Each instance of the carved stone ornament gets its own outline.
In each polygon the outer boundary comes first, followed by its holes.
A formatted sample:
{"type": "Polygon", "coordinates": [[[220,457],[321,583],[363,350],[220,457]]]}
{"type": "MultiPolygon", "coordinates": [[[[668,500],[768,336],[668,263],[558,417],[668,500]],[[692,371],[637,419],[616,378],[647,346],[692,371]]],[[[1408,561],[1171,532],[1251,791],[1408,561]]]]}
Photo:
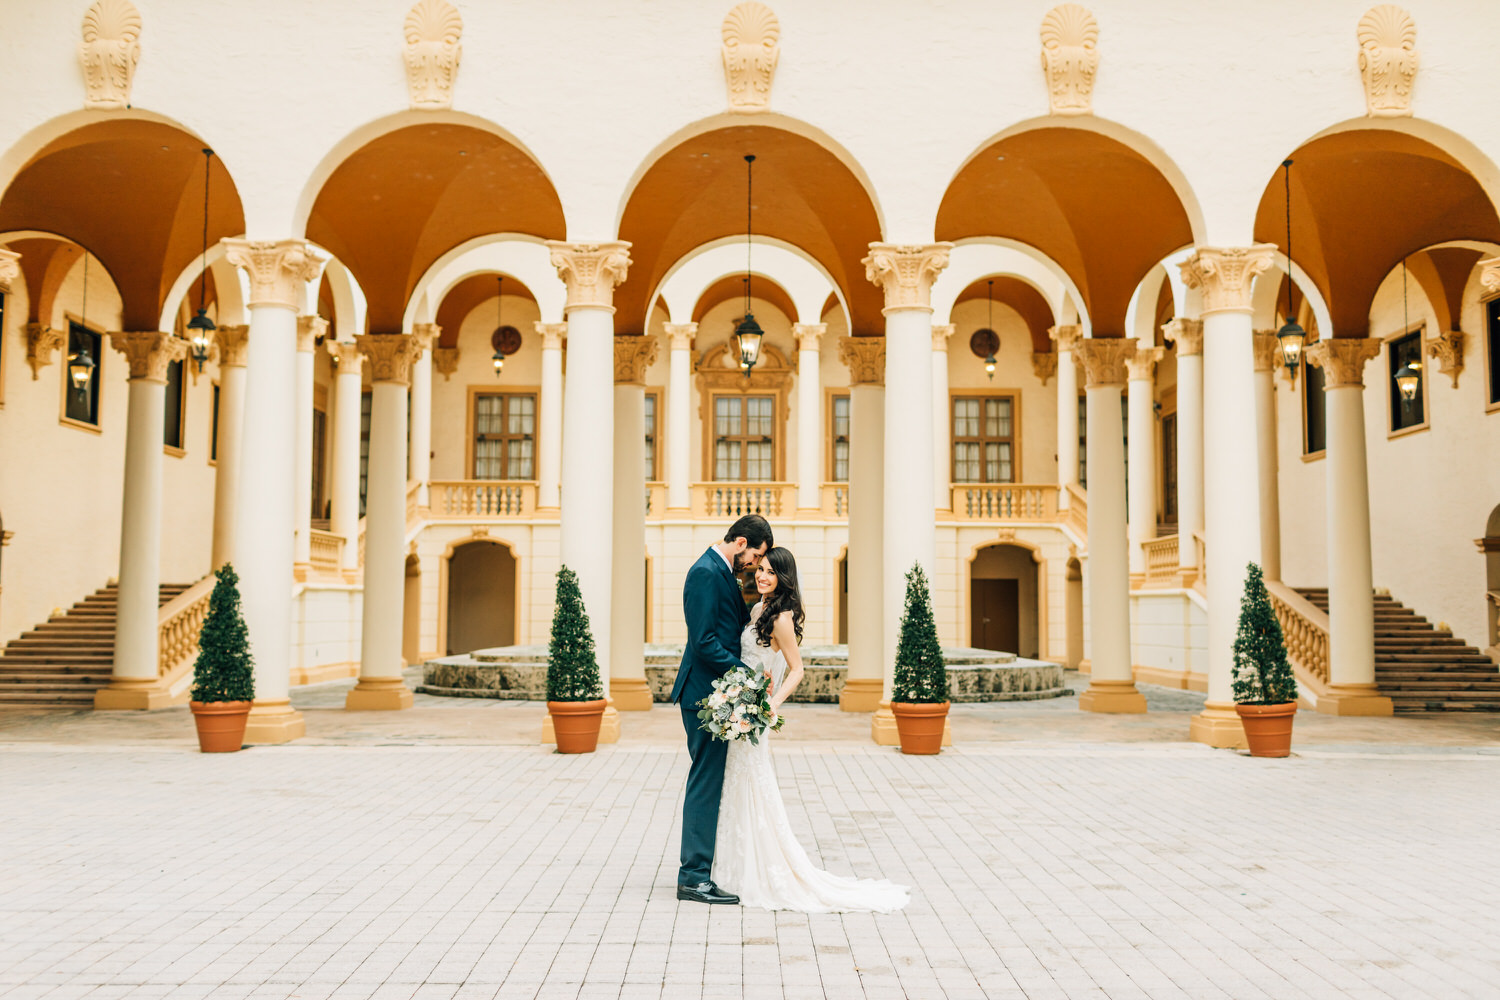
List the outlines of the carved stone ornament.
{"type": "Polygon", "coordinates": [[[411,109],[451,109],[453,98],[453,90],[462,50],[460,42],[463,24],[459,11],[446,0],[419,0],[407,14],[404,24],[404,56],[411,109]]]}
{"type": "Polygon", "coordinates": [[[1042,63],[1046,79],[1051,114],[1072,116],[1092,114],[1092,92],[1099,61],[1097,46],[1099,32],[1097,20],[1091,12],[1076,4],[1065,4],[1054,8],[1045,15],[1041,25],[1042,63]]]}
{"type": "Polygon", "coordinates": [[[780,25],[777,17],[767,6],[752,0],[733,7],[722,24],[722,57],[727,83],[729,110],[741,113],[757,113],[769,110],[771,86],[779,58],[780,25]]]}
{"type": "Polygon", "coordinates": [[[1311,345],[1304,352],[1307,362],[1323,369],[1325,390],[1346,387],[1363,387],[1363,373],[1366,363],[1381,354],[1382,342],[1375,338],[1327,338],[1311,345]]]}
{"type": "Polygon", "coordinates": [[[412,334],[416,348],[413,361],[420,360],[427,351],[437,342],[441,335],[441,327],[434,323],[415,323],[412,328],[412,334]]]}
{"type": "Polygon", "coordinates": [[[97,0],[86,12],[82,26],[82,39],[78,52],[86,86],[85,107],[89,109],[116,109],[129,107],[134,74],[141,54],[139,39],[142,28],[142,19],[139,11],[130,0],[97,0]]]}
{"type": "Polygon", "coordinates": [[[1228,310],[1250,311],[1253,279],[1268,268],[1274,260],[1275,247],[1269,243],[1244,247],[1202,247],[1180,265],[1180,272],[1187,287],[1200,289],[1202,297],[1202,314],[1228,310]]]}
{"type": "Polygon", "coordinates": [[[543,351],[552,350],[562,350],[564,345],[567,332],[567,323],[544,323],[539,321],[534,324],[534,330],[541,337],[543,351]]]}
{"type": "Polygon", "coordinates": [[[656,361],[660,342],[656,337],[637,335],[616,335],[614,339],[614,383],[619,384],[633,384],[644,385],[645,371],[656,361]]]}
{"type": "Polygon", "coordinates": [[[1450,377],[1453,389],[1458,387],[1459,377],[1464,367],[1464,347],[1466,336],[1461,330],[1451,330],[1439,334],[1427,343],[1425,350],[1428,357],[1440,365],[1440,372],[1450,377]]]}
{"type": "Polygon", "coordinates": [[[435,370],[443,376],[445,381],[451,380],[451,376],[457,371],[460,355],[460,348],[456,346],[448,347],[438,346],[433,349],[433,362],[435,370]]]}
{"type": "Polygon", "coordinates": [[[129,369],[129,379],[166,383],[169,362],[182,360],[186,356],[188,345],[186,341],[169,333],[154,331],[110,332],[111,345],[126,357],[129,369]]]}
{"type": "Polygon", "coordinates": [[[698,327],[698,323],[673,324],[668,322],[663,328],[668,340],[670,351],[691,351],[698,327]]]}
{"type": "Polygon", "coordinates": [[[876,385],[883,386],[885,365],[885,338],[881,336],[843,336],[839,342],[839,354],[850,373],[850,385],[876,385]]]}
{"type": "Polygon", "coordinates": [[[1130,380],[1137,380],[1150,381],[1154,378],[1155,368],[1165,353],[1164,348],[1158,347],[1139,348],[1125,358],[1125,362],[1130,380]]]}
{"type": "Polygon", "coordinates": [[[249,329],[248,325],[221,325],[216,328],[213,336],[220,368],[229,367],[247,367],[248,351],[249,329]]]}
{"type": "Polygon", "coordinates": [[[613,311],[612,298],[614,288],[625,281],[630,261],[628,251],[631,244],[621,241],[597,244],[580,244],[555,241],[547,241],[552,263],[567,288],[566,308],[587,307],[605,308],[613,311]]]}
{"type": "Polygon", "coordinates": [[[1034,375],[1040,380],[1044,387],[1057,370],[1058,355],[1054,352],[1033,352],[1031,356],[1034,375]]]}
{"type": "Polygon", "coordinates": [[[19,259],[21,254],[0,247],[0,292],[10,293],[12,283],[20,277],[19,259]]]}
{"type": "Polygon", "coordinates": [[[1203,351],[1203,325],[1201,319],[1182,317],[1176,317],[1161,328],[1165,340],[1174,344],[1178,358],[1201,355],[1203,351]]]}
{"type": "Polygon", "coordinates": [[[1410,116],[1413,83],[1419,64],[1419,56],[1415,48],[1416,30],[1414,21],[1408,12],[1393,3],[1372,7],[1361,19],[1357,31],[1359,47],[1359,65],[1367,103],[1367,116],[1384,118],[1410,116]]]}
{"type": "Polygon", "coordinates": [[[275,305],[296,309],[300,306],[302,286],[318,277],[324,262],[311,245],[302,240],[254,241],[241,238],[230,238],[222,241],[226,248],[226,261],[244,270],[249,278],[250,290],[248,305],[275,305]]]}
{"type": "Polygon", "coordinates": [[[52,354],[63,345],[64,333],[39,323],[27,323],[23,330],[26,343],[26,359],[33,373],[33,381],[38,380],[40,369],[52,363],[52,354]]]}
{"type": "Polygon", "coordinates": [[[1084,338],[1074,352],[1085,375],[1085,388],[1123,385],[1127,380],[1126,366],[1137,350],[1137,338],[1084,338]]]}
{"type": "Polygon", "coordinates": [[[1500,256],[1479,261],[1477,265],[1480,269],[1480,283],[1486,293],[1500,292],[1500,256]]]}
{"type": "Polygon", "coordinates": [[[350,375],[362,377],[364,354],[359,345],[354,342],[329,339],[324,342],[325,348],[334,360],[336,368],[336,375],[341,376],[350,375]]]}
{"type": "Polygon", "coordinates": [[[941,324],[932,326],[932,335],[931,339],[932,349],[935,353],[946,353],[949,339],[954,333],[957,327],[953,324],[941,324]]]}
{"type": "Polygon", "coordinates": [[[1254,372],[1274,372],[1283,362],[1282,353],[1279,340],[1273,332],[1267,331],[1254,331],[1253,338],[1254,372]]]}
{"type": "Polygon", "coordinates": [[[328,322],[325,318],[315,315],[298,315],[297,330],[297,352],[302,353],[309,353],[313,351],[318,340],[326,335],[328,327],[328,322]]]}
{"type": "Polygon", "coordinates": [[[370,359],[372,382],[391,382],[409,386],[410,376],[410,367],[416,356],[416,345],[410,334],[394,334],[355,335],[355,341],[361,353],[370,359]]]}
{"type": "Polygon", "coordinates": [[[885,310],[902,309],[930,309],[930,292],[935,279],[948,265],[952,244],[905,245],[871,243],[869,256],[863,259],[867,279],[885,292],[885,310]]]}
{"type": "Polygon", "coordinates": [[[793,324],[792,332],[798,351],[819,352],[821,339],[827,328],[826,324],[808,324],[799,323],[793,324]]]}
{"type": "Polygon", "coordinates": [[[1083,338],[1082,326],[1077,324],[1069,324],[1065,325],[1057,325],[1049,328],[1049,338],[1055,343],[1057,351],[1074,351],[1083,338]]]}

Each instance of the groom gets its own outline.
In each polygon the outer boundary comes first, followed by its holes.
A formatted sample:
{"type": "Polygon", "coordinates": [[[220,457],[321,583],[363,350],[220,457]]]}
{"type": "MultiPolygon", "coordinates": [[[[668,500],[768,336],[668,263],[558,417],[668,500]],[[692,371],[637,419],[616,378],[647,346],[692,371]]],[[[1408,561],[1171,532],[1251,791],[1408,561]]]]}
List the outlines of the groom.
{"type": "Polygon", "coordinates": [[[728,743],[714,739],[698,724],[699,702],[711,694],[713,681],[735,667],[745,666],[739,658],[741,633],[750,620],[736,574],[756,563],[773,543],[772,528],[760,514],[739,517],[720,542],[710,547],[687,572],[683,601],[688,634],[687,644],[670,700],[680,705],[691,761],[684,802],[677,899],[710,903],[739,903],[739,897],[722,891],[711,879],[720,801],[728,743]]]}

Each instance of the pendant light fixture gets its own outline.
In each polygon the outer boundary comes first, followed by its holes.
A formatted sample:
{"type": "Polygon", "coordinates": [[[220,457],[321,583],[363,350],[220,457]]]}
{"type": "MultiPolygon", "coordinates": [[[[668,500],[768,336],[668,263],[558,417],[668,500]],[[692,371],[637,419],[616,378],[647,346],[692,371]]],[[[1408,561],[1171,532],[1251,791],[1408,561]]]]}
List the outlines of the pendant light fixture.
{"type": "MultiPolygon", "coordinates": [[[[1420,385],[1420,360],[1411,360],[1395,376],[1396,384],[1403,401],[1409,403],[1414,401],[1420,385]]],[[[1407,288],[1407,268],[1405,256],[1402,260],[1403,318],[1403,333],[1410,328],[1408,311],[1407,288]]]]}
{"type": "Polygon", "coordinates": [[[1285,202],[1287,274],[1287,294],[1285,323],[1276,333],[1289,379],[1294,381],[1306,338],[1306,331],[1295,321],[1293,309],[1294,280],[1292,273],[1292,249],[1289,172],[1293,161],[1289,159],[1283,161],[1285,202]]]}
{"type": "Polygon", "coordinates": [[[206,279],[207,275],[206,254],[208,242],[209,187],[211,159],[214,152],[209,148],[202,148],[205,159],[204,190],[200,268],[200,282],[199,307],[195,315],[186,325],[192,332],[190,339],[192,358],[200,375],[208,359],[211,335],[216,328],[215,323],[206,314],[206,279]]]}
{"type": "Polygon", "coordinates": [[[502,347],[505,331],[503,320],[503,275],[497,275],[497,327],[492,338],[492,344],[495,350],[492,359],[495,374],[497,378],[502,376],[505,360],[505,356],[502,347]]]}
{"type": "Polygon", "coordinates": [[[993,381],[997,360],[994,352],[998,347],[998,335],[994,333],[993,322],[993,279],[989,279],[987,290],[987,328],[991,335],[993,346],[984,360],[985,368],[989,380],[993,381]]]}
{"type": "MultiPolygon", "coordinates": [[[[96,364],[90,355],[87,340],[84,338],[77,353],[69,355],[68,371],[74,388],[80,392],[85,392],[93,374],[96,364]]],[[[83,287],[81,313],[78,326],[86,328],[89,253],[85,248],[83,267],[83,287]]]]}
{"type": "Polygon", "coordinates": [[[745,312],[734,333],[740,364],[748,380],[759,357],[763,333],[751,311],[751,264],[753,207],[751,199],[753,163],[756,157],[748,153],[744,158],[747,164],[747,261],[745,279],[745,312]]]}

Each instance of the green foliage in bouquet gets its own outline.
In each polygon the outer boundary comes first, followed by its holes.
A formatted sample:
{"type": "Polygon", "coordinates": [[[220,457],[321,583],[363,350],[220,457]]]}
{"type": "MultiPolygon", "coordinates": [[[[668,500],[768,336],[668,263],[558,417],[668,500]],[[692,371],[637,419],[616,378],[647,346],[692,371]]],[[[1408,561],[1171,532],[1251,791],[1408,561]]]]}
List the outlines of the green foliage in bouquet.
{"type": "Polygon", "coordinates": [[[949,701],[948,684],[944,659],[937,635],[927,579],[918,563],[905,575],[907,583],[904,612],[901,620],[894,672],[892,700],[900,703],[933,704],[949,701]]]}
{"type": "Polygon", "coordinates": [[[241,610],[237,575],[228,562],[216,573],[217,579],[210,598],[209,609],[200,633],[198,656],[195,663],[191,700],[202,703],[254,701],[253,661],[248,644],[248,634],[241,610]]]}
{"type": "Polygon", "coordinates": [[[766,731],[779,731],[785,723],[785,716],[775,712],[771,706],[771,681],[769,676],[741,667],[736,667],[714,680],[711,694],[699,702],[700,711],[696,714],[702,728],[715,739],[727,742],[746,739],[755,746],[766,731]]]}
{"type": "Polygon", "coordinates": [[[1285,704],[1297,700],[1297,684],[1287,657],[1282,630],[1272,608],[1260,566],[1249,563],[1237,631],[1233,646],[1233,695],[1236,703],[1262,705],[1285,704]]]}
{"type": "Polygon", "coordinates": [[[555,610],[551,628],[547,677],[547,697],[549,701],[566,702],[593,701],[604,697],[590,626],[576,574],[564,565],[557,574],[555,610]]]}

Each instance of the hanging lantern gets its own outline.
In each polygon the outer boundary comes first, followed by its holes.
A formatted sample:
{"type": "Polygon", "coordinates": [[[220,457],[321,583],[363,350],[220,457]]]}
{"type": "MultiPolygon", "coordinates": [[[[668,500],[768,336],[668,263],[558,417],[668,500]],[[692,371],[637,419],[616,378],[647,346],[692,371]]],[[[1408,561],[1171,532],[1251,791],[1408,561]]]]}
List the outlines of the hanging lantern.
{"type": "Polygon", "coordinates": [[[1292,319],[1288,318],[1286,323],[1276,332],[1282,354],[1284,366],[1294,375],[1299,365],[1301,354],[1306,341],[1306,331],[1292,319]]]}
{"type": "Polygon", "coordinates": [[[81,392],[86,390],[95,368],[95,363],[89,353],[87,346],[83,346],[77,354],[70,355],[68,367],[70,377],[75,388],[81,392]]]}
{"type": "Polygon", "coordinates": [[[758,360],[764,334],[751,312],[751,270],[753,207],[751,198],[754,154],[744,155],[747,166],[747,260],[744,280],[745,290],[745,311],[733,334],[739,358],[739,365],[749,379],[758,360]]]}
{"type": "Polygon", "coordinates": [[[497,327],[491,339],[494,350],[492,357],[492,362],[495,374],[497,378],[501,377],[505,364],[504,337],[507,328],[503,325],[503,275],[498,275],[497,280],[497,327]]]}
{"type": "Polygon", "coordinates": [[[1420,387],[1421,378],[1419,362],[1409,362],[1394,378],[1403,401],[1410,402],[1414,400],[1420,387]]]}
{"type": "Polygon", "coordinates": [[[201,245],[199,309],[186,326],[193,332],[190,338],[191,356],[200,375],[208,359],[211,335],[216,328],[214,321],[208,317],[206,309],[206,279],[207,275],[206,254],[208,243],[209,188],[211,159],[214,151],[210,148],[202,148],[205,160],[204,200],[202,222],[202,241],[201,245]]]}
{"type": "Polygon", "coordinates": [[[970,338],[970,348],[975,355],[982,358],[988,378],[992,381],[998,364],[996,354],[1000,347],[1000,339],[993,327],[993,279],[989,279],[987,285],[987,326],[975,332],[970,338]]]}
{"type": "Polygon", "coordinates": [[[1285,203],[1287,276],[1286,322],[1276,333],[1289,379],[1294,381],[1300,362],[1301,354],[1306,342],[1306,331],[1294,320],[1293,299],[1295,284],[1292,274],[1292,249],[1289,171],[1293,161],[1288,159],[1283,162],[1285,203]]]}

